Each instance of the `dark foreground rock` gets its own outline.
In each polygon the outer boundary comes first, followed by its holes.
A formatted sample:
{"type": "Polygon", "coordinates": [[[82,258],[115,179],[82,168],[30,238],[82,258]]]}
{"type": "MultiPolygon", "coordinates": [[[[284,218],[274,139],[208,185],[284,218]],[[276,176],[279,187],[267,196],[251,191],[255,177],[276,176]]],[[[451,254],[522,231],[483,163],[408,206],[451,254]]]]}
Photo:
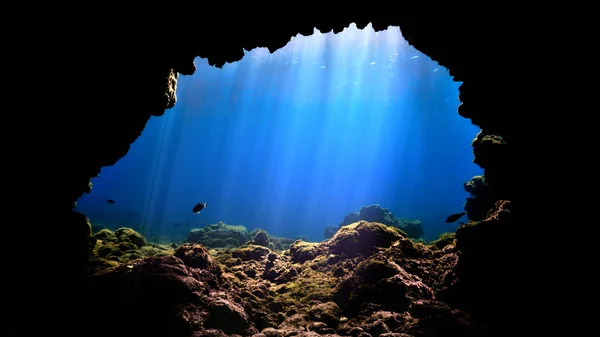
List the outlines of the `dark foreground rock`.
{"type": "MultiPolygon", "coordinates": [[[[82,308],[81,324],[96,327],[82,334],[86,336],[159,336],[182,337],[213,336],[363,336],[405,337],[446,336],[481,336],[484,325],[457,301],[465,285],[457,281],[458,276],[465,277],[468,286],[472,280],[460,274],[461,258],[453,236],[447,235],[436,244],[429,246],[412,241],[399,229],[378,223],[361,221],[341,228],[331,240],[318,243],[295,241],[288,250],[277,252],[260,245],[250,244],[234,249],[211,250],[200,244],[189,243],[178,247],[170,254],[129,260],[99,271],[89,279],[87,287],[91,305],[82,308]]],[[[129,237],[138,237],[131,232],[129,237]]]]}

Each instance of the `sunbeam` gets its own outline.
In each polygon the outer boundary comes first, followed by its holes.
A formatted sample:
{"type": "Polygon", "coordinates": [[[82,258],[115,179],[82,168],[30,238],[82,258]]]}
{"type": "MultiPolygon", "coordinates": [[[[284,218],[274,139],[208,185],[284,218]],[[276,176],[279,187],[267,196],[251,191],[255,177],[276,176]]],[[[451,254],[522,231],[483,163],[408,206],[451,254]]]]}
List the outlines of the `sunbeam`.
{"type": "Polygon", "coordinates": [[[202,59],[196,59],[197,71],[193,76],[179,76],[177,105],[162,116],[152,118],[127,155],[114,165],[103,169],[91,193],[80,198],[77,209],[108,226],[127,226],[158,236],[174,236],[173,224],[186,223],[193,229],[220,222],[265,230],[270,234],[289,237],[305,236],[315,241],[323,240],[325,226],[337,226],[348,213],[359,211],[362,206],[377,204],[389,209],[399,218],[420,220],[428,238],[453,229],[443,222],[447,215],[461,211],[467,195],[462,184],[482,171],[472,161],[471,141],[479,130],[457,114],[459,83],[453,82],[447,70],[408,44],[397,26],[376,33],[370,25],[361,31],[353,25],[338,34],[314,32],[311,36],[296,36],[283,48],[273,53],[261,48],[249,51],[241,61],[215,69],[202,59]],[[190,212],[196,202],[207,202],[207,208],[198,214],[190,212]],[[109,197],[116,200],[115,205],[100,204],[98,200],[109,197]]]}

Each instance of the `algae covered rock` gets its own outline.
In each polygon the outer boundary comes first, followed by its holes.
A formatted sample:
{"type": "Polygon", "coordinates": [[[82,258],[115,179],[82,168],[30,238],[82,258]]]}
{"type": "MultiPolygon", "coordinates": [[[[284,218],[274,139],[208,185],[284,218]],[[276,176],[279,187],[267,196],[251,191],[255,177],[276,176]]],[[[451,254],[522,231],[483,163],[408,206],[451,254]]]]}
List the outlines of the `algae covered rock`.
{"type": "Polygon", "coordinates": [[[310,308],[308,315],[314,321],[323,322],[327,327],[334,328],[338,325],[341,317],[341,310],[335,302],[329,301],[330,302],[321,303],[310,308]]]}
{"type": "Polygon", "coordinates": [[[300,263],[314,259],[319,253],[319,243],[306,242],[301,240],[296,240],[290,247],[290,253],[293,262],[300,263]]]}
{"type": "Polygon", "coordinates": [[[97,232],[94,236],[97,240],[100,240],[106,242],[113,242],[117,244],[118,240],[114,232],[108,229],[101,229],[101,230],[97,232]]]}
{"type": "Polygon", "coordinates": [[[138,247],[142,247],[142,246],[146,245],[146,241],[142,235],[134,230],[130,228],[125,227],[121,227],[115,231],[115,236],[119,242],[128,242],[134,244],[138,247]]]}
{"type": "MultiPolygon", "coordinates": [[[[363,206],[359,212],[353,212],[347,215],[339,226],[341,227],[360,221],[375,222],[398,228],[407,234],[408,237],[415,239],[422,238],[424,234],[421,221],[417,220],[397,219],[387,208],[383,208],[377,204],[367,206],[363,206]]],[[[329,233],[332,231],[329,228],[329,233]]]]}
{"type": "Polygon", "coordinates": [[[120,267],[91,277],[89,283],[90,305],[80,309],[90,315],[85,315],[86,325],[95,322],[110,322],[118,319],[119,325],[101,324],[94,329],[94,336],[191,336],[193,332],[200,329],[205,320],[204,310],[207,306],[208,298],[204,295],[210,288],[210,274],[201,274],[185,265],[181,259],[171,255],[142,260],[135,264],[120,267]]]}
{"type": "Polygon", "coordinates": [[[338,287],[334,298],[336,302],[346,315],[352,317],[364,310],[374,307],[397,312],[405,312],[413,301],[433,298],[433,291],[417,276],[408,273],[401,267],[393,262],[368,259],[359,264],[355,273],[350,277],[343,280],[338,287]]]}
{"type": "Polygon", "coordinates": [[[263,246],[268,248],[274,251],[281,251],[286,250],[290,248],[291,244],[299,238],[293,238],[281,237],[273,236],[269,234],[264,229],[256,228],[249,232],[250,241],[246,244],[251,244],[263,246]]]}
{"type": "Polygon", "coordinates": [[[203,246],[199,244],[188,244],[181,245],[174,253],[174,255],[179,258],[188,266],[196,268],[205,269],[213,269],[216,267],[207,249],[203,246]]]}
{"type": "Polygon", "coordinates": [[[261,229],[255,229],[249,233],[249,235],[252,239],[246,244],[249,244],[261,246],[274,250],[275,248],[274,244],[271,242],[270,237],[266,231],[261,229]]]}
{"type": "Polygon", "coordinates": [[[440,234],[439,238],[431,242],[429,246],[433,249],[436,250],[440,250],[449,245],[454,243],[455,237],[455,233],[451,233],[447,232],[449,233],[444,233],[440,234]]]}
{"type": "Polygon", "coordinates": [[[130,228],[123,227],[118,229],[114,232],[108,229],[103,229],[94,235],[96,241],[92,250],[91,263],[93,272],[98,272],[108,268],[112,268],[120,265],[129,263],[135,260],[142,259],[148,257],[156,257],[168,255],[173,253],[173,249],[165,245],[149,244],[141,234],[130,228]]]}
{"type": "Polygon", "coordinates": [[[206,325],[207,326],[221,330],[227,334],[231,334],[246,335],[246,330],[251,327],[248,321],[248,316],[242,306],[228,299],[222,298],[211,298],[207,306],[210,313],[207,320],[206,325]]]}
{"type": "Polygon", "coordinates": [[[192,243],[199,243],[210,248],[232,248],[239,247],[246,243],[249,239],[249,233],[245,226],[239,226],[229,225],[222,222],[218,223],[209,225],[199,229],[192,229],[188,235],[187,242],[192,243]]]}
{"type": "Polygon", "coordinates": [[[271,252],[268,256],[268,261],[265,266],[265,270],[263,274],[263,278],[268,280],[276,284],[281,284],[290,282],[297,278],[299,274],[298,269],[291,264],[287,259],[277,258],[277,255],[271,252]]]}
{"type": "Polygon", "coordinates": [[[273,247],[271,248],[272,250],[281,251],[289,249],[291,245],[297,239],[287,238],[283,237],[269,236],[270,240],[270,244],[271,243],[273,247]]]}
{"type": "Polygon", "coordinates": [[[334,254],[342,254],[348,257],[354,257],[360,255],[369,255],[374,252],[377,248],[386,248],[391,246],[394,242],[403,238],[406,234],[397,228],[384,225],[385,224],[364,221],[360,221],[343,227],[339,230],[329,243],[329,253],[334,254]]]}
{"type": "Polygon", "coordinates": [[[232,257],[239,258],[243,261],[247,261],[251,260],[260,261],[264,259],[271,251],[267,248],[262,246],[252,245],[248,245],[237,249],[232,252],[232,257]]]}

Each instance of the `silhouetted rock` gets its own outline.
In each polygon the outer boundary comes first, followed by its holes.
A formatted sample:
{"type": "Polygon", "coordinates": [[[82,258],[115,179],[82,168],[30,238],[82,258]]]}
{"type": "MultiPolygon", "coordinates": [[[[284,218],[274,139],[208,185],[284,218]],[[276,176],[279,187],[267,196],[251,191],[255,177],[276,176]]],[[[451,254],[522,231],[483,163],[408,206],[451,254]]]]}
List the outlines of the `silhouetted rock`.
{"type": "Polygon", "coordinates": [[[338,231],[339,227],[333,226],[326,226],[324,230],[324,235],[326,239],[332,238],[335,234],[338,231]]]}
{"type": "Polygon", "coordinates": [[[162,334],[175,337],[189,336],[204,325],[208,313],[206,309],[210,291],[209,282],[205,282],[203,277],[192,268],[186,266],[181,259],[171,256],[144,259],[131,265],[123,265],[113,270],[94,276],[90,281],[89,297],[92,305],[84,310],[89,318],[87,322],[78,322],[78,324],[97,324],[86,334],[90,336],[158,336],[162,334]]]}
{"type": "Polygon", "coordinates": [[[252,239],[251,244],[256,245],[258,245],[269,248],[273,248],[273,246],[270,241],[267,232],[263,230],[257,230],[254,234],[252,239]]]}
{"type": "Polygon", "coordinates": [[[479,221],[485,219],[487,212],[492,208],[495,201],[487,184],[486,183],[484,176],[473,176],[468,182],[464,183],[464,188],[471,196],[467,198],[464,205],[464,209],[467,213],[468,220],[479,221]]]}
{"type": "MultiPolygon", "coordinates": [[[[488,131],[481,130],[472,142],[474,158],[473,162],[484,169],[484,180],[488,191],[492,196],[492,203],[488,205],[488,209],[481,212],[489,211],[493,205],[493,201],[500,200],[510,200],[516,183],[520,179],[514,179],[517,174],[517,167],[520,165],[514,165],[514,161],[512,160],[513,152],[508,142],[501,136],[488,131]]],[[[472,219],[475,220],[483,220],[481,219],[472,219]]]]}
{"type": "Polygon", "coordinates": [[[511,275],[507,274],[499,266],[506,265],[505,256],[511,248],[506,246],[509,239],[512,221],[511,205],[510,201],[501,200],[496,202],[494,207],[488,214],[485,220],[468,223],[459,227],[456,233],[456,249],[461,252],[459,257],[444,281],[444,289],[441,289],[439,298],[454,307],[460,308],[466,311],[475,313],[478,319],[486,320],[508,314],[493,304],[502,300],[503,296],[508,296],[505,289],[500,289],[502,284],[514,282],[511,275]],[[499,287],[490,287],[489,284],[495,284],[499,287]]]}

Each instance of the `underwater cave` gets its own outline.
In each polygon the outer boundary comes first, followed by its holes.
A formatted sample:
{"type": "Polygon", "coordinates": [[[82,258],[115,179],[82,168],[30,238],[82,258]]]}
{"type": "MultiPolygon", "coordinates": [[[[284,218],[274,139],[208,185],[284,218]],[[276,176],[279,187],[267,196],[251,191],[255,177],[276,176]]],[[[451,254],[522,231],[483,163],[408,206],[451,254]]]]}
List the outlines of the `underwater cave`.
{"type": "MultiPolygon", "coordinates": [[[[519,180],[513,163],[516,113],[510,109],[511,100],[495,101],[497,83],[481,70],[481,59],[490,60],[499,55],[473,28],[467,16],[439,18],[417,13],[394,17],[355,12],[353,20],[345,16],[288,18],[284,20],[234,20],[230,27],[240,33],[234,38],[225,31],[206,29],[211,23],[198,23],[165,40],[163,28],[142,30],[113,20],[113,30],[93,33],[88,41],[66,36],[78,42],[60,56],[61,70],[84,68],[70,73],[70,115],[60,115],[39,130],[30,125],[27,133],[40,140],[35,152],[53,156],[44,172],[49,177],[41,190],[39,179],[19,179],[17,196],[39,190],[37,211],[52,221],[38,220],[7,228],[8,238],[25,238],[26,243],[8,240],[9,256],[5,266],[9,276],[4,287],[5,329],[11,336],[35,336],[58,333],[64,336],[319,336],[499,336],[529,329],[520,319],[520,311],[534,308],[514,290],[514,270],[524,261],[515,256],[522,241],[504,233],[519,221],[512,205],[518,205],[519,180]],[[435,176],[432,186],[450,180],[454,187],[440,213],[404,214],[412,207],[391,202],[406,186],[380,183],[398,176],[391,165],[375,168],[374,163],[398,164],[385,155],[398,145],[385,138],[354,138],[361,129],[390,135],[402,116],[382,109],[389,97],[379,97],[382,108],[374,118],[350,114],[351,118],[336,117],[341,111],[301,115],[276,113],[268,108],[236,118],[230,90],[217,86],[202,87],[204,100],[227,96],[228,111],[197,111],[178,104],[198,95],[193,82],[227,75],[227,69],[243,68],[243,55],[282,62],[285,46],[298,33],[308,36],[314,31],[340,33],[354,21],[359,31],[370,25],[382,36],[389,27],[399,27],[407,46],[414,47],[420,57],[403,61],[423,62],[415,73],[437,71],[449,85],[438,85],[454,101],[419,107],[423,111],[445,110],[446,114],[421,116],[429,121],[441,119],[453,126],[447,135],[461,135],[454,145],[475,139],[461,150],[429,152],[423,150],[424,162],[447,163],[452,177],[438,177],[440,171],[424,168],[417,180],[435,176]],[[252,201],[253,192],[267,184],[264,176],[245,186],[232,178],[243,172],[222,170],[225,163],[238,169],[257,154],[283,154],[268,161],[277,182],[294,186],[292,175],[305,175],[298,187],[327,194],[330,203],[356,173],[379,173],[357,183],[354,194],[325,217],[294,223],[294,231],[283,231],[287,209],[268,213],[269,203],[282,200],[283,189],[263,190],[259,201],[252,201]],[[307,226],[337,225],[347,213],[376,202],[402,218],[413,219],[433,214],[438,221],[462,205],[467,194],[461,185],[472,176],[482,172],[486,179],[473,182],[473,189],[485,185],[486,194],[476,218],[452,228],[452,232],[433,241],[416,239],[403,229],[372,220],[361,220],[337,228],[326,241],[307,226]],[[198,232],[199,242],[161,242],[157,229],[182,221],[170,215],[181,211],[189,212],[195,202],[208,201],[206,209],[195,215],[199,229],[209,228],[215,233],[198,232]],[[318,138],[303,140],[303,132],[318,124],[330,126],[344,123],[348,133],[340,135],[339,144],[317,153],[319,165],[290,168],[298,148],[300,159],[310,158],[318,138]],[[280,132],[284,135],[277,150],[262,152],[251,144],[219,132],[239,122],[258,126],[239,130],[254,130],[270,123],[280,127],[293,124],[293,128],[253,134],[266,142],[280,132]],[[93,222],[109,213],[95,206],[121,208],[115,215],[136,218],[130,226],[93,229],[93,222]],[[338,151],[349,142],[368,158],[340,176],[340,164],[352,154],[338,151]],[[125,187],[137,179],[151,189],[132,207],[113,193],[139,193],[125,187]],[[189,166],[178,164],[185,156],[167,150],[192,143],[186,154],[201,150],[188,173],[178,171],[189,166]],[[205,244],[207,234],[215,234],[228,248],[214,249],[205,244]],[[206,134],[185,137],[179,130],[201,124],[206,134]],[[201,194],[203,187],[213,192],[229,182],[214,202],[201,194]],[[219,153],[217,139],[228,150],[244,150],[239,162],[231,153],[219,153]],[[326,164],[328,158],[334,165],[329,175],[313,178],[326,164]],[[223,229],[221,220],[251,227],[240,235],[237,225],[223,229]],[[243,191],[236,205],[224,204],[238,188],[243,191]],[[201,184],[184,183],[198,171],[202,174],[201,184]],[[235,208],[242,211],[239,218],[221,219],[235,208]],[[308,177],[330,185],[319,191],[308,177]],[[176,190],[169,191],[169,180],[181,179],[176,190]],[[134,166],[148,162],[138,176],[134,166]],[[304,142],[314,147],[286,147],[304,142]],[[311,240],[288,240],[294,234],[311,240]],[[213,172],[224,172],[223,177],[211,178],[213,172]],[[372,192],[373,179],[381,189],[372,192]],[[259,214],[271,214],[271,219],[259,218],[259,214]],[[268,191],[276,196],[264,199],[268,191]]],[[[336,97],[335,92],[311,91],[341,85],[334,76],[324,82],[314,79],[302,89],[313,107],[336,97]]],[[[40,156],[19,156],[18,167],[39,167],[40,156]]],[[[288,200],[300,210],[309,208],[317,215],[319,202],[288,200]]],[[[410,130],[428,147],[435,147],[426,129],[410,130]]],[[[297,62],[329,71],[333,58],[310,64],[300,57],[297,62]]],[[[271,90],[294,97],[286,82],[276,82],[271,90]]],[[[246,89],[237,99],[247,104],[260,104],[246,89]]],[[[260,167],[251,165],[245,173],[255,178],[260,167]]],[[[229,75],[250,76],[252,66],[229,75]]],[[[306,68],[288,76],[312,76],[306,68]]],[[[321,136],[333,142],[330,130],[323,128],[321,136]]],[[[380,92],[375,85],[365,91],[376,97],[380,92]]],[[[429,197],[444,198],[443,192],[428,191],[429,197]]],[[[381,66],[380,60],[369,60],[365,67],[381,66]]],[[[432,236],[446,231],[437,227],[432,236]]],[[[350,102],[344,111],[354,112],[350,102]]],[[[414,104],[422,97],[411,95],[414,104]]],[[[14,202],[15,211],[25,208],[14,202]]]]}
{"type": "Polygon", "coordinates": [[[208,65],[206,60],[197,58],[195,75],[179,77],[177,85],[177,104],[162,116],[152,117],[127,154],[112,166],[103,168],[99,176],[92,179],[93,189],[79,199],[75,210],[87,215],[94,229],[127,227],[135,229],[154,242],[186,242],[190,230],[220,223],[245,226],[248,230],[262,229],[271,235],[317,242],[325,240],[324,230],[339,227],[346,215],[371,205],[380,205],[383,210],[367,219],[407,225],[412,238],[433,241],[442,233],[455,231],[457,224],[443,222],[448,215],[462,210],[468,194],[462,185],[482,173],[481,168],[473,163],[471,141],[480,130],[457,113],[459,84],[453,81],[447,70],[408,44],[397,26],[377,32],[369,25],[360,30],[353,24],[337,34],[316,31],[310,36],[295,36],[287,45],[271,54],[266,48],[250,50],[241,61],[224,65],[221,69],[208,65]],[[198,214],[192,213],[192,206],[201,201],[211,205],[198,214]]]}

